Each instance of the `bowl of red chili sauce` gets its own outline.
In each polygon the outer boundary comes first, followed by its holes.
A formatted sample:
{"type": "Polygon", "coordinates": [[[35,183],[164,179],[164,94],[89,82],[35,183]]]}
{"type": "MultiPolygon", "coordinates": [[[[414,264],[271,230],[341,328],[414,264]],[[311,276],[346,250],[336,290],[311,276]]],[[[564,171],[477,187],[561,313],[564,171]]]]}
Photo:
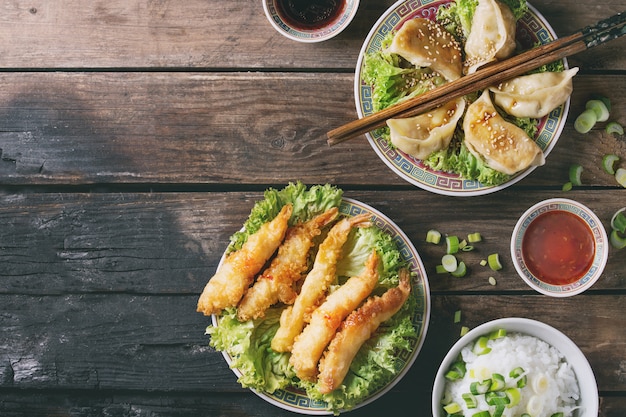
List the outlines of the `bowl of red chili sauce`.
{"type": "Polygon", "coordinates": [[[569,199],[555,198],[542,201],[529,208],[519,219],[514,229],[511,240],[511,255],[516,270],[523,280],[537,292],[554,297],[566,297],[579,294],[591,287],[601,276],[608,258],[608,240],[606,232],[601,222],[592,210],[580,203],[569,199]]]}

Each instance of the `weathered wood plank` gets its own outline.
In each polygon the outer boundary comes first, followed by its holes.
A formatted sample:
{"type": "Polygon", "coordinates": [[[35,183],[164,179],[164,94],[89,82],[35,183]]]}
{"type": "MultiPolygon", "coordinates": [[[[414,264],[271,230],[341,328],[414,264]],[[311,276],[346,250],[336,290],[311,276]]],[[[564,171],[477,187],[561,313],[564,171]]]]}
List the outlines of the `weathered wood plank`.
{"type": "MultiPolygon", "coordinates": [[[[247,217],[255,201],[262,198],[262,192],[245,193],[157,193],[33,194],[0,196],[0,293],[41,295],[75,293],[120,292],[138,294],[199,294],[216,267],[232,233],[239,229],[247,217]]],[[[556,196],[552,191],[519,191],[515,188],[495,194],[461,200],[414,191],[384,192],[346,190],[343,195],[365,202],[387,215],[403,230],[414,244],[424,263],[433,292],[462,291],[496,293],[502,291],[531,291],[515,272],[510,256],[510,237],[518,217],[529,207],[538,201],[556,196]],[[469,269],[468,275],[461,279],[436,274],[435,269],[445,251],[443,247],[425,243],[426,232],[432,228],[446,234],[462,236],[479,231],[484,239],[474,251],[461,254],[469,269]],[[504,269],[495,272],[478,264],[491,253],[500,253],[504,269]],[[499,284],[492,286],[487,280],[493,275],[499,284]]],[[[624,190],[582,190],[556,194],[577,200],[593,209],[607,228],[612,214],[624,205],[624,190]]],[[[626,289],[623,252],[610,250],[608,263],[603,276],[591,290],[626,289]]]]}
{"type": "MultiPolygon", "coordinates": [[[[0,345],[0,389],[68,389],[127,390],[175,392],[243,392],[221,354],[208,347],[209,338],[203,331],[210,321],[195,311],[196,296],[146,296],[108,293],[91,295],[77,294],[38,297],[0,294],[1,310],[0,329],[3,336],[0,345]]],[[[625,388],[623,348],[626,344],[626,334],[622,331],[626,323],[622,310],[626,295],[583,295],[576,299],[557,299],[536,295],[436,295],[432,297],[431,319],[423,348],[414,365],[394,391],[412,393],[425,402],[432,388],[432,381],[446,352],[457,340],[462,325],[472,328],[484,322],[501,317],[525,317],[542,321],[559,329],[577,344],[590,362],[598,381],[600,391],[623,393],[625,388]],[[461,323],[454,323],[453,317],[456,310],[462,311],[461,323]]]]}
{"type": "MultiPolygon", "coordinates": [[[[183,8],[175,1],[116,0],[87,2],[76,0],[66,1],[28,2],[21,0],[2,3],[0,18],[0,39],[4,39],[1,50],[3,68],[142,68],[146,67],[215,69],[223,68],[330,68],[353,69],[363,42],[374,23],[394,1],[362,1],[358,14],[346,31],[330,41],[312,45],[294,42],[277,33],[268,23],[259,0],[209,2],[198,0],[188,0],[183,8]]],[[[600,19],[624,10],[624,0],[596,2],[592,7],[585,3],[568,0],[532,2],[551,24],[558,36],[565,36],[600,19]]],[[[572,63],[592,69],[617,69],[626,67],[626,58],[622,52],[625,42],[621,40],[605,46],[616,53],[589,51],[572,58],[572,63]]]]}
{"type": "MultiPolygon", "coordinates": [[[[263,184],[293,181],[318,182],[321,177],[331,183],[376,186],[411,185],[391,171],[377,155],[363,136],[331,148],[326,143],[326,132],[356,118],[352,88],[353,75],[343,74],[230,73],[226,74],[167,73],[0,73],[0,127],[0,184],[109,184],[113,183],[156,184],[263,184]]],[[[573,120],[593,93],[604,93],[615,101],[610,118],[626,125],[626,108],[620,104],[620,98],[626,95],[624,77],[619,75],[601,76],[580,75],[575,78],[570,116],[561,138],[543,166],[522,181],[519,185],[537,185],[559,188],[566,180],[569,165],[576,162],[584,166],[584,185],[616,186],[614,179],[602,172],[600,162],[603,155],[610,152],[626,157],[626,140],[604,134],[602,122],[590,134],[582,135],[573,130],[573,120]]]]}

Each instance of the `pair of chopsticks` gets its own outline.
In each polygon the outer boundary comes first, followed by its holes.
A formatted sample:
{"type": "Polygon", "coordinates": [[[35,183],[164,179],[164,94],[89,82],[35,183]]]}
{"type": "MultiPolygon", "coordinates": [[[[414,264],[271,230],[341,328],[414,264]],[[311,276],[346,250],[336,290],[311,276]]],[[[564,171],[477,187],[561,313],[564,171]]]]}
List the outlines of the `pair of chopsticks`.
{"type": "Polygon", "coordinates": [[[465,76],[415,97],[354,121],[332,130],[327,133],[327,144],[332,146],[385,125],[386,119],[413,117],[439,106],[455,98],[495,85],[541,66],[607,42],[626,34],[626,11],[586,27],[573,34],[529,50],[503,61],[486,66],[472,74],[465,76]]]}

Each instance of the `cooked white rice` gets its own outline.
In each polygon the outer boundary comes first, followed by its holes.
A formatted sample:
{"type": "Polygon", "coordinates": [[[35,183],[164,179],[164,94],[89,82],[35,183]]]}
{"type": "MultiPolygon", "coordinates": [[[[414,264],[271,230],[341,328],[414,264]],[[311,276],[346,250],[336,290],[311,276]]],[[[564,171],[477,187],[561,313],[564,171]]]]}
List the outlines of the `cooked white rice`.
{"type": "Polygon", "coordinates": [[[473,351],[474,341],[462,349],[462,357],[466,364],[466,372],[464,377],[453,382],[447,381],[444,396],[446,402],[457,402],[463,409],[463,415],[469,417],[482,410],[494,411],[495,407],[487,404],[483,395],[475,395],[478,402],[478,408],[468,409],[461,394],[470,392],[470,382],[486,380],[496,372],[504,376],[507,386],[516,387],[515,379],[509,376],[510,371],[518,367],[524,368],[527,378],[527,385],[520,389],[520,403],[504,410],[503,416],[508,417],[519,416],[526,412],[533,417],[550,417],[553,413],[562,412],[565,417],[573,415],[579,395],[579,387],[573,370],[558,350],[547,343],[534,337],[517,333],[511,333],[503,337],[489,341],[487,346],[492,349],[488,354],[476,355],[473,351]]]}

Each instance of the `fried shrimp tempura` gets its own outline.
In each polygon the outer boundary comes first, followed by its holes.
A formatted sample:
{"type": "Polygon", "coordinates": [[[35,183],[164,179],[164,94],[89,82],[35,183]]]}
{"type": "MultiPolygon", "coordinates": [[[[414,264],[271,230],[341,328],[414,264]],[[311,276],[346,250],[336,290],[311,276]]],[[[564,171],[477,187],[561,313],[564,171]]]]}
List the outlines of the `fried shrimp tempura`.
{"type": "Polygon", "coordinates": [[[408,271],[401,270],[399,286],[389,289],[381,296],[370,297],[362,307],[350,314],[342,324],[338,332],[332,340],[324,356],[321,360],[319,367],[318,386],[321,393],[329,393],[340,386],[347,374],[352,361],[361,347],[371,336],[382,323],[392,317],[402,306],[410,294],[410,284],[408,271]]]}
{"type": "Polygon", "coordinates": [[[346,316],[356,309],[363,300],[369,296],[377,284],[379,275],[378,269],[380,260],[374,249],[365,264],[365,270],[358,276],[351,277],[340,287],[329,295],[321,306],[314,311],[311,317],[311,321],[295,339],[291,353],[290,362],[294,368],[298,377],[304,380],[315,381],[317,374],[318,362],[328,344],[335,334],[337,329],[346,316]]]}
{"type": "Polygon", "coordinates": [[[302,288],[293,305],[286,308],[282,313],[280,319],[280,325],[271,343],[271,348],[278,352],[287,352],[291,351],[295,337],[300,334],[311,313],[325,294],[329,286],[336,277],[336,265],[342,253],[342,248],[348,237],[353,227],[363,227],[371,225],[369,214],[362,214],[354,217],[342,219],[333,226],[324,240],[320,245],[312,268],[305,278],[302,288]]]}
{"type": "Polygon", "coordinates": [[[279,301],[286,304],[293,304],[297,294],[293,287],[294,283],[299,280],[308,267],[307,263],[309,251],[313,244],[313,239],[321,233],[321,229],[335,219],[338,213],[338,209],[334,207],[306,222],[293,226],[287,230],[284,241],[278,249],[278,253],[269,266],[257,279],[253,286],[246,292],[238,307],[238,318],[242,321],[263,317],[267,308],[279,301]]]}
{"type": "Polygon", "coordinates": [[[224,308],[236,306],[260,270],[280,245],[284,238],[292,212],[292,205],[285,205],[273,220],[262,225],[257,232],[249,236],[247,240],[240,249],[228,255],[216,273],[206,285],[198,301],[197,311],[209,315],[221,312],[224,308]]]}

